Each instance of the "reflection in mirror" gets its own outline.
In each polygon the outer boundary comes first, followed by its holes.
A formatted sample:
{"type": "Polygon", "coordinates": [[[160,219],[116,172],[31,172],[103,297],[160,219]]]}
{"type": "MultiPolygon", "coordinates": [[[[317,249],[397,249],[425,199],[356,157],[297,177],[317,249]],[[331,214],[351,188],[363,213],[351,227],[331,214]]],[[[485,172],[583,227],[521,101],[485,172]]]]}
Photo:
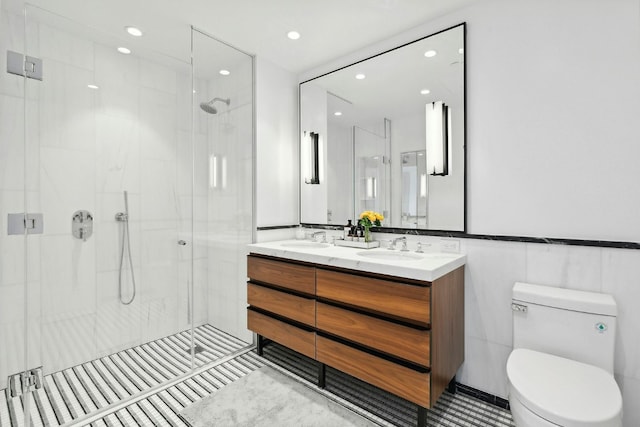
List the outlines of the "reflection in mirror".
{"type": "MultiPolygon", "coordinates": [[[[355,220],[364,209],[380,212],[385,216],[383,227],[465,231],[465,195],[464,28],[462,24],[302,83],[300,87],[300,128],[302,145],[305,132],[315,132],[320,135],[319,150],[319,185],[305,185],[305,177],[301,176],[301,223],[343,225],[350,219],[355,220]],[[429,135],[440,135],[439,165],[434,173],[427,171],[427,164],[433,165],[435,154],[430,154],[429,135]],[[444,115],[440,114],[440,129],[436,130],[427,121],[428,108],[435,105],[447,106],[444,115]],[[413,159],[413,169],[402,161],[405,155],[413,159]],[[420,197],[422,181],[424,197],[420,197]]],[[[303,159],[301,149],[301,171],[309,157],[303,159]]]]}
{"type": "Polygon", "coordinates": [[[402,169],[401,218],[401,226],[404,228],[426,228],[428,224],[427,219],[427,202],[428,198],[426,164],[426,149],[421,151],[407,152],[401,154],[402,169]]]}

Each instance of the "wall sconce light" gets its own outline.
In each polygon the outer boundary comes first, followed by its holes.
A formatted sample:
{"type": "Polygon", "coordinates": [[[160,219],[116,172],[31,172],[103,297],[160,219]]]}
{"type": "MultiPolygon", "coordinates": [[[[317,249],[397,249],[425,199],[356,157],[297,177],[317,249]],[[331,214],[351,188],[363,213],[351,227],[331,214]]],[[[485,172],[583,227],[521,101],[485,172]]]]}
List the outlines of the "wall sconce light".
{"type": "Polygon", "coordinates": [[[304,141],[302,154],[304,170],[303,171],[304,182],[307,184],[320,184],[319,163],[319,134],[315,132],[306,132],[305,130],[303,141],[304,141]]]}
{"type": "Polygon", "coordinates": [[[377,181],[375,177],[368,177],[366,180],[366,189],[365,193],[367,199],[373,199],[377,197],[377,181]]]}
{"type": "Polygon", "coordinates": [[[216,188],[218,184],[218,158],[215,154],[211,154],[209,158],[209,187],[212,188],[216,188]]]}
{"type": "Polygon", "coordinates": [[[217,188],[221,188],[225,189],[227,185],[227,160],[226,156],[220,156],[215,154],[211,154],[209,158],[209,187],[213,189],[217,188]]]}
{"type": "Polygon", "coordinates": [[[421,198],[426,198],[427,196],[427,177],[426,173],[422,173],[420,176],[420,182],[419,193],[421,198]]]}
{"type": "Polygon", "coordinates": [[[450,138],[450,109],[441,101],[426,104],[426,153],[427,173],[430,175],[441,176],[445,176],[449,174],[450,138]]]}

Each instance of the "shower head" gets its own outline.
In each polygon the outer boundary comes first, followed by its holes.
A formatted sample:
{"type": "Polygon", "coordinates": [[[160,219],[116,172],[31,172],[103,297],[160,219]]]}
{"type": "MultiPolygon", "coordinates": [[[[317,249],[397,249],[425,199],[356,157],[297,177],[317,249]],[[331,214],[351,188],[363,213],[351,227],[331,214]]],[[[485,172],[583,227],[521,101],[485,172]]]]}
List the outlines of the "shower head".
{"type": "Polygon", "coordinates": [[[217,114],[217,109],[212,105],[217,101],[224,102],[227,106],[230,105],[230,100],[229,98],[225,99],[215,97],[211,101],[207,102],[201,102],[200,104],[200,108],[204,111],[210,114],[217,114]]]}

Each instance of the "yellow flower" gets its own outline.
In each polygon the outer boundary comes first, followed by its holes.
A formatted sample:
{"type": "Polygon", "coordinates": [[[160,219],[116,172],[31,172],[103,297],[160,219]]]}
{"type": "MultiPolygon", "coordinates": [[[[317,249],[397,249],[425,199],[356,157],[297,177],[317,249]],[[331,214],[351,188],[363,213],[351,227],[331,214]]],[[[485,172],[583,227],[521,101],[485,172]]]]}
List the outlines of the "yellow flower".
{"type": "Polygon", "coordinates": [[[372,211],[363,211],[359,217],[360,221],[359,222],[363,225],[367,227],[376,226],[381,226],[381,221],[384,220],[384,216],[382,214],[372,211]]]}

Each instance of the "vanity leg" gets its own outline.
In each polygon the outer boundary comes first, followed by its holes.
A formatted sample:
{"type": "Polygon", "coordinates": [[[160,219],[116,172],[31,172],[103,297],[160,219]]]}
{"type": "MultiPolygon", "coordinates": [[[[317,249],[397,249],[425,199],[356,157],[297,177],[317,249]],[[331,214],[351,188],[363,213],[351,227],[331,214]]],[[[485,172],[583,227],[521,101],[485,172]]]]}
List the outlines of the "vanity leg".
{"type": "Polygon", "coordinates": [[[454,376],[452,380],[449,383],[447,387],[447,391],[453,394],[457,393],[456,392],[457,387],[456,386],[456,377],[454,376]]]}
{"type": "Polygon", "coordinates": [[[317,375],[317,383],[318,387],[324,389],[326,385],[326,365],[323,363],[319,363],[317,375]]]}
{"type": "Polygon", "coordinates": [[[417,416],[417,427],[427,427],[427,415],[428,411],[425,407],[419,406],[418,405],[417,416]]]}
{"type": "Polygon", "coordinates": [[[263,354],[263,348],[265,343],[264,342],[265,338],[259,334],[257,334],[257,342],[256,351],[259,356],[262,356],[263,354]]]}

